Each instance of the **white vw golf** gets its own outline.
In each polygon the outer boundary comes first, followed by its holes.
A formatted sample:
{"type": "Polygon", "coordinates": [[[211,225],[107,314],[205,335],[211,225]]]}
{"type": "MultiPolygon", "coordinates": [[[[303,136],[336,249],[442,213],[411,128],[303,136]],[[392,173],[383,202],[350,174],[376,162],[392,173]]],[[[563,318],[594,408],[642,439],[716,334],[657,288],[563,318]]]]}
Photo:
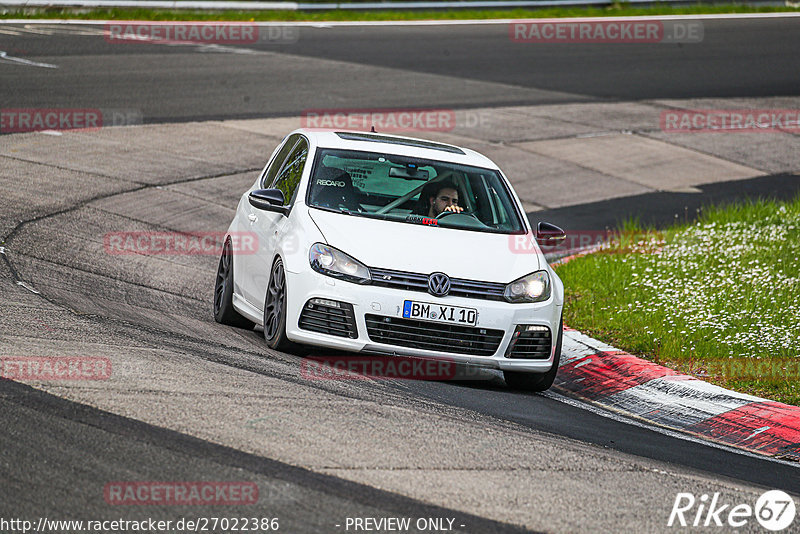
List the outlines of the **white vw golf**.
{"type": "Polygon", "coordinates": [[[215,283],[214,316],[219,323],[248,328],[262,324],[267,345],[278,350],[289,350],[303,344],[378,355],[444,359],[502,370],[508,386],[540,392],[552,386],[561,352],[563,284],[545,260],[536,241],[551,243],[565,237],[560,228],[541,222],[534,233],[509,182],[493,162],[474,151],[440,143],[383,134],[300,129],[285,137],[252,187],[242,196],[227,235],[215,283]],[[250,253],[239,253],[236,242],[245,234],[258,246],[250,253]]]}

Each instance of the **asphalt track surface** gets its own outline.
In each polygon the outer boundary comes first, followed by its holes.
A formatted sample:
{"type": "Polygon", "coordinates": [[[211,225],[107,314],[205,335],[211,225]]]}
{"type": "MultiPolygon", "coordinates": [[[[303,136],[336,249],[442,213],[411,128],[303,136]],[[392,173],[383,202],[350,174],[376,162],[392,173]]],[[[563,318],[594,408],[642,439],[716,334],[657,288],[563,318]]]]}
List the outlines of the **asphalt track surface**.
{"type": "Polygon", "coordinates": [[[790,201],[800,193],[800,183],[792,176],[785,174],[777,174],[732,182],[723,182],[698,186],[696,192],[677,192],[663,191],[603,200],[577,205],[545,210],[528,214],[530,220],[546,220],[567,229],[593,228],[610,229],[617,228],[626,221],[637,220],[646,227],[665,228],[677,222],[693,222],[704,206],[723,204],[750,198],[762,198],[783,201],[790,201]]]}
{"type": "Polygon", "coordinates": [[[238,46],[175,46],[106,42],[99,27],[33,27],[26,31],[0,25],[13,31],[0,34],[0,50],[12,56],[58,65],[56,70],[4,65],[0,89],[4,107],[74,107],[131,109],[139,111],[146,123],[298,115],[306,109],[349,108],[467,107],[667,98],[793,96],[800,90],[797,74],[797,52],[800,48],[800,18],[738,20],[703,20],[704,36],[701,43],[673,44],[536,44],[512,42],[507,25],[298,28],[289,43],[262,42],[238,46]]]}
{"type": "MultiPolygon", "coordinates": [[[[247,517],[278,517],[281,530],[292,532],[323,532],[332,530],[331,517],[456,517],[455,525],[468,524],[471,532],[524,532],[522,528],[430,505],[394,494],[271,460],[63,400],[14,382],[2,380],[0,390],[4,426],[7,430],[0,439],[3,449],[3,516],[30,518],[63,514],[71,519],[86,520],[101,518],[139,520],[161,516],[165,518],[198,517],[197,508],[190,505],[167,511],[145,507],[114,514],[104,501],[96,498],[108,480],[194,480],[201,479],[246,481],[259,484],[259,502],[268,500],[270,504],[247,509],[247,517]]],[[[214,506],[215,517],[242,517],[241,506],[214,506]]]]}
{"type": "MultiPolygon", "coordinates": [[[[302,29],[300,41],[282,50],[270,44],[267,55],[208,53],[189,47],[109,44],[93,35],[0,34],[0,49],[11,55],[60,65],[56,70],[0,63],[3,107],[79,107],[140,109],[146,122],[293,115],[310,108],[339,107],[468,106],[712,96],[739,97],[798,95],[797,56],[800,40],[796,19],[795,20],[707,21],[703,47],[663,45],[594,47],[511,44],[505,27],[302,29]],[[342,61],[340,72],[319,72],[317,59],[342,61]]],[[[288,531],[309,532],[329,530],[331,516],[455,516],[473,532],[517,532],[515,527],[238,450],[66,400],[13,382],[0,381],[0,447],[0,510],[4,517],[54,515],[95,518],[117,515],[96,497],[108,480],[254,480],[270,496],[268,514],[280,515],[288,531]]],[[[426,402],[443,409],[459,408],[492,420],[520,425],[533,435],[569,438],[598,450],[661,462],[688,476],[766,488],[780,488],[800,495],[800,478],[796,466],[745,455],[670,436],[578,408],[553,395],[518,394],[507,390],[498,375],[478,383],[400,382],[356,384],[354,392],[328,390],[345,398],[381,395],[402,406],[426,402]]],[[[206,346],[192,355],[247,372],[285,379],[273,367],[279,364],[297,370],[299,358],[271,353],[261,343],[258,332],[226,334],[224,350],[210,346],[201,333],[189,337],[181,324],[164,324],[127,302],[113,303],[119,294],[80,272],[51,233],[63,208],[69,225],[104,225],[104,217],[69,216],[85,204],[85,200],[41,212],[55,214],[51,223],[23,225],[8,241],[23,253],[11,264],[0,264],[3,286],[25,292],[12,284],[14,277],[39,281],[45,298],[66,314],[65,325],[56,324],[52,313],[38,315],[65,336],[81,337],[93,329],[119,336],[133,346],[206,346]]],[[[215,329],[203,301],[214,269],[203,279],[191,279],[172,293],[150,288],[135,291],[150,306],[161,301],[215,329]]],[[[38,340],[30,325],[4,322],[0,338],[38,340]]],[[[585,227],[601,227],[609,209],[632,204],[631,198],[595,208],[585,227]]],[[[654,205],[669,205],[656,223],[665,221],[685,200],[649,197],[654,205]]],[[[769,189],[778,197],[790,196],[781,185],[759,178],[753,196],[769,189]]],[[[577,207],[550,212],[556,218],[587,212],[577,207]]],[[[580,530],[593,531],[593,519],[588,509],[580,530]]],[[[130,517],[154,515],[153,510],[132,509],[130,517]]],[[[169,518],[192,510],[156,510],[169,518]]],[[[725,197],[725,189],[705,191],[710,198],[725,197]]],[[[99,270],[114,274],[112,260],[99,270]]],[[[134,279],[120,267],[119,277],[134,279]]],[[[217,508],[220,515],[237,511],[217,508]]],[[[53,333],[42,332],[41,343],[53,333]]]]}

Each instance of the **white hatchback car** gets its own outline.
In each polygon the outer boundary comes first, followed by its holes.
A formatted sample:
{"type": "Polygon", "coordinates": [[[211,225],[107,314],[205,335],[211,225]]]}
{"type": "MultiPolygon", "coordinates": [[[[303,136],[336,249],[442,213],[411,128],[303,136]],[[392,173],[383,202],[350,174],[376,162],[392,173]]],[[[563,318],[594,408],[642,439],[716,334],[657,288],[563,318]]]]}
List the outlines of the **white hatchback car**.
{"type": "Polygon", "coordinates": [[[474,151],[431,141],[371,133],[302,129],[287,135],[251,188],[242,196],[227,235],[215,283],[214,316],[219,323],[248,328],[260,324],[270,348],[286,351],[303,344],[373,354],[453,360],[502,370],[509,387],[539,391],[550,388],[558,369],[562,336],[563,284],[545,260],[536,241],[552,244],[565,236],[558,227],[541,222],[534,233],[509,182],[493,162],[474,151]],[[235,238],[250,234],[258,244],[253,253],[236,253],[235,238]]]}

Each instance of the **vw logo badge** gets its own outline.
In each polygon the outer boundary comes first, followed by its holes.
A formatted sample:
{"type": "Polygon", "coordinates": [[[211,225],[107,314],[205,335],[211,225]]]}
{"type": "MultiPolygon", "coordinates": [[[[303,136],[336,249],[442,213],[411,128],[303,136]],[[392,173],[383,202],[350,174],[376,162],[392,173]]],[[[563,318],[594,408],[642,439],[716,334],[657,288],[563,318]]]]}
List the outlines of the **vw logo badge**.
{"type": "Polygon", "coordinates": [[[430,275],[428,279],[428,288],[430,294],[441,297],[445,296],[450,292],[451,284],[449,277],[443,273],[437,272],[430,275]]]}

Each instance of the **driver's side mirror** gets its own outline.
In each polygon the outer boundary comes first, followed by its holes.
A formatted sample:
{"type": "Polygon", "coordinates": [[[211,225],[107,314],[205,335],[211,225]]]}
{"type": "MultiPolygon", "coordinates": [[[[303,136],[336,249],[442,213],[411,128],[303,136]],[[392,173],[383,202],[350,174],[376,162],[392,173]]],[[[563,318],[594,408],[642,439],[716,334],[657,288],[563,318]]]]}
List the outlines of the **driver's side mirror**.
{"type": "Polygon", "coordinates": [[[536,236],[535,236],[538,243],[543,246],[549,246],[553,247],[557,246],[566,239],[566,232],[558,226],[545,222],[539,222],[537,227],[536,236]]]}
{"type": "Polygon", "coordinates": [[[278,189],[259,189],[250,192],[248,196],[249,203],[254,207],[262,210],[276,212],[288,215],[290,209],[285,205],[285,199],[282,191],[278,189]]]}

